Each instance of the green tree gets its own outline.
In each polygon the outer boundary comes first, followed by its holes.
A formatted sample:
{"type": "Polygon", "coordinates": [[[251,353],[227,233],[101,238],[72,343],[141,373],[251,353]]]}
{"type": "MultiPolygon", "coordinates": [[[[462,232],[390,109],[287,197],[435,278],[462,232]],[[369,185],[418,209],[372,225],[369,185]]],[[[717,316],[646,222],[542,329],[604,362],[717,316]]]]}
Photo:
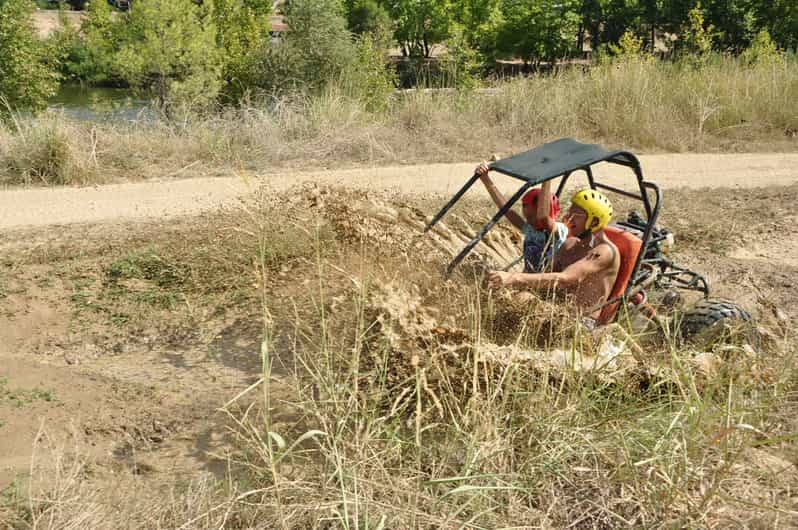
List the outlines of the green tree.
{"type": "Polygon", "coordinates": [[[61,68],[64,76],[70,78],[93,84],[109,84],[121,82],[116,60],[121,40],[121,35],[124,30],[124,19],[113,17],[111,6],[106,2],[91,2],[86,17],[79,30],[71,25],[66,17],[62,20],[62,29],[52,35],[53,46],[62,54],[61,68]]]}
{"type": "Polygon", "coordinates": [[[216,44],[222,59],[222,78],[224,82],[223,94],[228,101],[238,101],[256,82],[258,60],[270,43],[270,27],[268,13],[266,6],[240,0],[215,0],[209,7],[216,30],[216,44]]]}
{"type": "Polygon", "coordinates": [[[778,47],[785,49],[798,51],[798,3],[794,0],[751,0],[753,4],[752,10],[754,11],[757,26],[757,30],[767,30],[778,47]]]}
{"type": "Polygon", "coordinates": [[[495,32],[496,27],[501,15],[500,0],[462,0],[453,3],[452,10],[453,18],[460,26],[454,31],[459,34],[456,38],[464,38],[469,47],[476,49],[481,49],[486,38],[490,38],[495,32]]]}
{"type": "Polygon", "coordinates": [[[447,41],[447,54],[442,58],[441,66],[446,78],[443,83],[448,86],[453,86],[459,89],[475,89],[479,82],[477,74],[479,63],[479,54],[470,44],[462,27],[456,24],[453,28],[451,37],[447,41]]]}
{"type": "Polygon", "coordinates": [[[643,39],[637,36],[632,31],[628,31],[622,35],[617,44],[609,44],[608,47],[611,54],[620,59],[629,59],[639,57],[642,55],[643,49],[643,39]]]}
{"type": "Polygon", "coordinates": [[[714,27],[705,23],[705,17],[700,0],[688,13],[688,20],[681,32],[681,52],[686,55],[698,60],[702,60],[712,49],[714,27]]]}
{"type": "Polygon", "coordinates": [[[281,42],[269,47],[260,64],[259,75],[259,86],[269,91],[282,91],[297,89],[315,91],[327,85],[331,80],[339,78],[343,72],[349,68],[355,60],[357,48],[348,29],[342,6],[338,0],[293,0],[286,6],[285,21],[289,29],[285,34],[281,42]]]}
{"type": "Polygon", "coordinates": [[[72,80],[81,78],[76,71],[76,66],[83,61],[86,51],[84,41],[78,30],[65,15],[64,10],[59,10],[60,26],[57,30],[52,32],[46,39],[46,43],[51,57],[57,58],[57,62],[59,73],[63,79],[72,80]]]}
{"type": "Polygon", "coordinates": [[[584,48],[584,44],[589,38],[591,46],[594,50],[600,43],[599,39],[601,23],[601,6],[599,0],[581,0],[578,8],[579,18],[579,24],[577,32],[577,50],[581,52],[584,48]]]}
{"type": "Polygon", "coordinates": [[[374,112],[384,110],[387,106],[390,95],[394,92],[397,82],[395,70],[390,67],[384,50],[377,47],[377,40],[367,32],[357,38],[357,53],[354,61],[348,70],[344,72],[343,78],[344,84],[350,95],[360,100],[367,110],[374,112]]]}
{"type": "Polygon", "coordinates": [[[400,45],[405,56],[416,57],[429,57],[435,44],[442,43],[449,37],[453,12],[449,0],[393,0],[388,4],[389,12],[395,24],[395,38],[400,45]]]}
{"type": "Polygon", "coordinates": [[[501,7],[503,20],[498,30],[497,45],[501,55],[520,58],[526,63],[539,63],[543,61],[555,61],[573,53],[576,42],[576,36],[580,21],[577,2],[573,0],[503,0],[501,7]]]}
{"type": "Polygon", "coordinates": [[[130,11],[123,44],[117,58],[121,75],[133,86],[150,91],[156,96],[159,107],[168,113],[174,112],[176,105],[185,108],[201,108],[213,102],[218,96],[222,82],[221,74],[222,63],[216,44],[216,28],[204,8],[198,6],[191,0],[136,0],[134,9],[130,11]]]}
{"type": "Polygon", "coordinates": [[[665,0],[640,0],[640,18],[641,26],[646,26],[639,29],[647,31],[648,48],[650,52],[654,52],[657,35],[657,31],[660,27],[662,23],[662,13],[664,6],[665,0]]]}
{"type": "Polygon", "coordinates": [[[48,99],[54,95],[58,87],[59,77],[56,66],[52,58],[48,56],[48,47],[35,36],[31,20],[34,4],[28,0],[0,0],[0,97],[3,101],[0,105],[0,112],[5,112],[8,107],[38,111],[46,107],[48,99]]]}
{"type": "Polygon", "coordinates": [[[601,26],[599,40],[602,44],[618,43],[623,34],[629,31],[639,36],[644,32],[641,21],[643,8],[638,0],[600,0],[601,12],[601,26]]]}
{"type": "Polygon", "coordinates": [[[375,38],[377,43],[386,43],[388,39],[392,24],[388,11],[376,0],[346,0],[345,4],[348,27],[351,32],[356,35],[370,34],[375,38]]]}
{"type": "Polygon", "coordinates": [[[120,46],[124,39],[125,21],[123,17],[113,17],[113,11],[107,2],[95,1],[90,3],[87,18],[81,27],[88,53],[87,62],[85,69],[84,78],[99,83],[120,79],[119,68],[116,57],[120,50],[120,46]]]}
{"type": "Polygon", "coordinates": [[[703,0],[703,11],[706,23],[714,29],[712,45],[721,50],[739,52],[746,48],[750,43],[750,38],[754,36],[746,26],[746,22],[749,18],[750,8],[750,0],[703,0]]]}
{"type": "Polygon", "coordinates": [[[750,46],[741,54],[741,58],[748,63],[775,63],[783,59],[783,54],[772,39],[767,30],[761,30],[752,41],[750,46]]]}
{"type": "Polygon", "coordinates": [[[245,6],[257,15],[266,16],[271,15],[273,8],[273,4],[272,0],[244,0],[243,2],[245,6]]]}

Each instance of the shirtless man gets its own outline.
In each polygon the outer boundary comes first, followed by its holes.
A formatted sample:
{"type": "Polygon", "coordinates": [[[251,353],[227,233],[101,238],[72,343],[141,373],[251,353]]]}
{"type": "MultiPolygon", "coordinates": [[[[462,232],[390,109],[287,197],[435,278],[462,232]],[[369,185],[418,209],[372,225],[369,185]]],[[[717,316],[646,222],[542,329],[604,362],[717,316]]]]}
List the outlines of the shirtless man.
{"type": "MultiPolygon", "coordinates": [[[[576,192],[571,200],[572,204],[564,218],[569,237],[556,254],[554,272],[546,273],[515,273],[499,271],[488,272],[488,283],[491,288],[508,287],[543,290],[550,289],[562,290],[573,294],[576,303],[582,310],[588,310],[608,299],[615,282],[620,266],[620,256],[617,248],[607,237],[604,230],[612,218],[612,207],[608,199],[598,191],[588,188],[576,192]]],[[[597,318],[600,310],[596,310],[589,316],[597,318]]]]}

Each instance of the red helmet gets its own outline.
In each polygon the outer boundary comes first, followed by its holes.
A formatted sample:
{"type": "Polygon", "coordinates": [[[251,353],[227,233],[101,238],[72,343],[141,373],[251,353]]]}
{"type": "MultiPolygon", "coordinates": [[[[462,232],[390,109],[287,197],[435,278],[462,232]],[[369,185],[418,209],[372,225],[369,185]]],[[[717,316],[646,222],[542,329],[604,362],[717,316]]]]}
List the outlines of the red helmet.
{"type": "MultiPolygon", "coordinates": [[[[531,190],[523,196],[522,203],[536,208],[541,191],[538,187],[531,190]]],[[[555,219],[559,216],[560,210],[560,201],[556,194],[551,193],[551,197],[549,211],[549,217],[555,219]]]]}

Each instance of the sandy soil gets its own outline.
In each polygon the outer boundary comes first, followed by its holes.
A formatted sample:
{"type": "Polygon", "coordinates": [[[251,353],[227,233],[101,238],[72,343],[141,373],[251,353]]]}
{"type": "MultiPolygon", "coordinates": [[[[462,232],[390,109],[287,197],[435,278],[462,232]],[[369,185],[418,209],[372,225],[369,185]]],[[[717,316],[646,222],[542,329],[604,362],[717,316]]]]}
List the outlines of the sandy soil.
{"type": "MultiPolygon", "coordinates": [[[[0,230],[61,224],[140,219],[163,219],[200,212],[234,201],[264,183],[278,190],[303,182],[336,183],[367,189],[396,189],[406,193],[453,193],[471,174],[476,163],[462,163],[327,171],[284,173],[130,183],[81,188],[13,189],[0,192],[0,230]]],[[[646,178],[658,183],[663,189],[686,188],[696,189],[708,187],[747,188],[789,185],[798,182],[798,154],[675,154],[642,156],[641,160],[646,178]]],[[[608,183],[620,186],[634,185],[631,173],[606,165],[597,167],[597,172],[608,183]]],[[[496,182],[507,191],[514,185],[511,179],[498,177],[496,182]]],[[[581,182],[575,175],[573,182],[581,182]]]]}

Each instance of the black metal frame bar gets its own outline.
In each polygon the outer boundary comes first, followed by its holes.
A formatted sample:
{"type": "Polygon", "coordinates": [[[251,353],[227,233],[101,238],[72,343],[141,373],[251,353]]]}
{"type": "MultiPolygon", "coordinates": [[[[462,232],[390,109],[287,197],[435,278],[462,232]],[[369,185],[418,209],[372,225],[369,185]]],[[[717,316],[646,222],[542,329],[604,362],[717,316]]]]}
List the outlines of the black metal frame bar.
{"type": "MultiPolygon", "coordinates": [[[[527,182],[518,190],[480,231],[463,249],[450,263],[447,267],[447,275],[451,274],[452,271],[470,252],[482,239],[487,233],[514,205],[533,184],[527,182]]],[[[427,228],[428,229],[433,225],[432,221],[427,228]]]]}
{"type": "Polygon", "coordinates": [[[702,292],[706,298],[709,294],[709,284],[705,277],[678,265],[667,259],[660,259],[658,260],[650,260],[646,263],[651,263],[659,267],[661,271],[658,276],[658,283],[662,284],[666,287],[671,287],[675,284],[679,288],[698,291],[702,292]]]}
{"type": "Polygon", "coordinates": [[[454,205],[468,190],[479,178],[479,176],[476,172],[447,203],[442,208],[430,222],[426,225],[424,232],[426,232],[439,222],[454,205]]]}

